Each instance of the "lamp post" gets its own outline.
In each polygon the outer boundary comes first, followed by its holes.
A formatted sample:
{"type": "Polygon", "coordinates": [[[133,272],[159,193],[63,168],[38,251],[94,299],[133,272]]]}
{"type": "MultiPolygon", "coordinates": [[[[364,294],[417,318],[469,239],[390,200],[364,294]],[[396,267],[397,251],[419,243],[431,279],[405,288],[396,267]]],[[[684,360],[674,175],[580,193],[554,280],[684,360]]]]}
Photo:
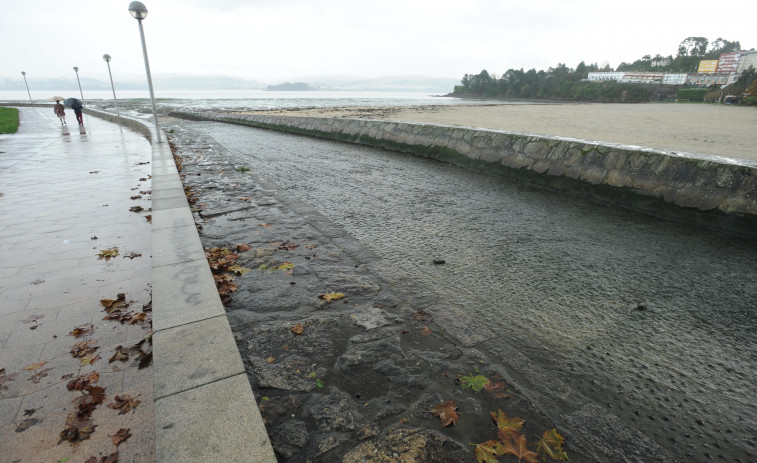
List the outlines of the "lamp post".
{"type": "Polygon", "coordinates": [[[32,103],[32,99],[31,98],[27,81],[25,75],[26,77],[26,72],[24,71],[20,72],[22,73],[25,83],[27,91],[29,98],[30,103],[32,103]]]}
{"type": "Polygon", "coordinates": [[[79,88],[80,90],[80,95],[83,103],[84,100],[83,93],[82,91],[78,73],[79,68],[76,66],[74,66],[73,69],[75,71],[79,88]]]}
{"type": "Polygon", "coordinates": [[[108,54],[104,54],[103,57],[107,64],[113,95],[115,107],[117,112],[117,114],[120,118],[120,112],[118,107],[116,95],[113,82],[112,75],[109,63],[112,57],[108,54]]]}
{"type": "Polygon", "coordinates": [[[138,20],[140,34],[146,72],[154,119],[158,143],[162,143],[154,96],[148,57],[147,52],[143,28],[142,24],[142,20],[146,18],[148,11],[143,3],[136,1],[132,1],[128,8],[131,15],[138,20]]]}

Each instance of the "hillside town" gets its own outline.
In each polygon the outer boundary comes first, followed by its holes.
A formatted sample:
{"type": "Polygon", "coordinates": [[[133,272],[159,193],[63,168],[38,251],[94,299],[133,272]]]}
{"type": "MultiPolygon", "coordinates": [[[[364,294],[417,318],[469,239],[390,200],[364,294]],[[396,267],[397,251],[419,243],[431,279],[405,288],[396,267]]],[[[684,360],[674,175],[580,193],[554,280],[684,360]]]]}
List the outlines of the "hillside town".
{"type": "MultiPolygon", "coordinates": [[[[625,83],[632,83],[674,85],[686,85],[696,87],[709,87],[713,85],[724,86],[730,85],[736,82],[742,73],[752,67],[757,68],[757,51],[739,51],[720,54],[719,59],[707,60],[700,60],[696,73],[689,74],[685,73],[674,73],[647,71],[628,71],[588,72],[587,81],[615,81],[625,83]]],[[[651,62],[652,66],[663,68],[671,65],[671,58],[661,58],[651,62]]]]}

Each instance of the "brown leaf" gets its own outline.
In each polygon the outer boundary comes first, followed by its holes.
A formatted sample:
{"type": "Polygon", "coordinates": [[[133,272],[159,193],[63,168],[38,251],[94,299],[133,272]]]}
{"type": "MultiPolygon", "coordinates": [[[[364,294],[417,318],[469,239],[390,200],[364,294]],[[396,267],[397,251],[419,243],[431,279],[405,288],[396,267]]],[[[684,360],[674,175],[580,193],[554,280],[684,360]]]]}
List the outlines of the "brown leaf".
{"type": "Polygon", "coordinates": [[[293,250],[300,246],[299,244],[293,243],[288,240],[279,245],[277,249],[284,250],[293,250]]]}
{"type": "Polygon", "coordinates": [[[82,356],[80,359],[80,365],[83,366],[94,364],[95,362],[101,358],[99,354],[93,353],[82,356]]]}
{"type": "Polygon", "coordinates": [[[17,433],[23,432],[32,426],[42,421],[42,419],[38,418],[30,418],[24,420],[17,424],[15,431],[17,433]]]}
{"type": "Polygon", "coordinates": [[[296,325],[291,327],[292,334],[299,335],[303,334],[304,330],[304,328],[301,323],[297,323],[296,325]]]}
{"type": "Polygon", "coordinates": [[[115,452],[111,454],[106,456],[101,457],[99,463],[118,463],[119,453],[115,452]]]}
{"type": "Polygon", "coordinates": [[[123,346],[117,346],[116,349],[115,353],[110,357],[109,362],[110,363],[114,363],[112,362],[117,361],[126,362],[129,358],[128,354],[123,351],[123,346]]]}
{"type": "Polygon", "coordinates": [[[100,301],[101,305],[105,308],[104,310],[109,314],[115,312],[122,312],[130,306],[131,301],[126,301],[125,293],[120,293],[117,295],[117,299],[113,300],[108,299],[104,299],[100,301]]]}
{"type": "Polygon", "coordinates": [[[237,244],[236,247],[236,251],[239,252],[243,252],[247,251],[251,249],[251,247],[246,244],[237,244]]]}
{"type": "Polygon", "coordinates": [[[432,332],[428,326],[424,326],[421,330],[421,332],[424,336],[428,336],[432,334],[432,332]]]}
{"type": "Polygon", "coordinates": [[[530,451],[527,447],[527,440],[522,434],[514,434],[504,433],[504,435],[499,435],[500,439],[504,445],[503,453],[513,455],[518,458],[519,462],[524,461],[528,463],[539,463],[539,457],[537,453],[530,451]]]}
{"type": "Polygon", "coordinates": [[[149,366],[152,362],[153,354],[150,348],[147,352],[140,350],[139,356],[138,356],[137,360],[139,360],[138,369],[143,369],[149,366]]]}
{"type": "Polygon", "coordinates": [[[240,197],[239,200],[244,201],[253,201],[254,198],[250,197],[240,197]]]}
{"type": "Polygon", "coordinates": [[[88,324],[81,325],[74,328],[68,335],[73,336],[78,339],[78,338],[92,334],[93,330],[93,325],[90,323],[86,323],[88,324]]]}
{"type": "Polygon", "coordinates": [[[39,369],[47,363],[47,361],[41,361],[34,363],[21,368],[22,370],[31,371],[39,369]]]}
{"type": "Polygon", "coordinates": [[[96,383],[99,379],[99,374],[94,371],[86,375],[78,377],[72,380],[67,384],[67,388],[69,391],[74,390],[83,391],[88,385],[96,383]]]}
{"type": "Polygon", "coordinates": [[[448,401],[436,406],[431,409],[431,413],[439,417],[444,428],[451,425],[456,425],[459,418],[457,411],[456,413],[457,405],[455,401],[448,401]]]}
{"type": "Polygon", "coordinates": [[[259,224],[259,226],[267,229],[271,227],[273,225],[269,223],[261,223],[263,224],[259,224]]]}
{"type": "Polygon", "coordinates": [[[60,432],[59,436],[60,438],[59,443],[66,441],[76,443],[88,439],[95,429],[97,425],[93,425],[91,419],[88,418],[84,419],[79,418],[76,414],[70,414],[67,420],[65,428],[60,432]]]}
{"type": "Polygon", "coordinates": [[[133,410],[139,405],[140,401],[135,398],[133,399],[128,395],[116,395],[114,398],[115,402],[108,404],[108,407],[114,409],[119,410],[119,416],[133,410]]]}
{"type": "Polygon", "coordinates": [[[132,260],[137,257],[141,257],[142,255],[141,253],[133,252],[129,254],[123,256],[123,258],[128,258],[132,260]]]}
{"type": "Polygon", "coordinates": [[[70,352],[74,358],[82,358],[87,355],[94,353],[99,347],[96,346],[98,340],[84,340],[86,341],[81,341],[75,344],[70,351],[70,352]]]}
{"type": "Polygon", "coordinates": [[[113,444],[117,446],[121,443],[125,441],[130,437],[133,435],[129,432],[131,430],[126,428],[120,428],[112,437],[113,444]]]}
{"type": "Polygon", "coordinates": [[[48,372],[54,369],[52,368],[45,368],[43,369],[38,371],[33,374],[28,380],[34,382],[32,383],[38,384],[42,378],[48,376],[48,372]]]}

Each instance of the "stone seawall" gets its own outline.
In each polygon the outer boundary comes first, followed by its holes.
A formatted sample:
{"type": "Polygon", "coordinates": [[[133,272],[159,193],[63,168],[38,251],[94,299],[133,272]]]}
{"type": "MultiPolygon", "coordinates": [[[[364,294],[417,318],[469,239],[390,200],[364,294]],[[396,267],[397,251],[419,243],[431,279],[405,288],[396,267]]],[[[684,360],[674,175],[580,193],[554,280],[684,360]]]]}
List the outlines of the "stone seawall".
{"type": "Polygon", "coordinates": [[[384,148],[431,158],[549,188],[671,219],[694,223],[710,229],[757,238],[757,162],[711,156],[676,153],[621,145],[596,143],[581,140],[496,130],[430,124],[379,120],[231,114],[220,113],[206,114],[171,113],[177,117],[233,123],[384,148]]]}

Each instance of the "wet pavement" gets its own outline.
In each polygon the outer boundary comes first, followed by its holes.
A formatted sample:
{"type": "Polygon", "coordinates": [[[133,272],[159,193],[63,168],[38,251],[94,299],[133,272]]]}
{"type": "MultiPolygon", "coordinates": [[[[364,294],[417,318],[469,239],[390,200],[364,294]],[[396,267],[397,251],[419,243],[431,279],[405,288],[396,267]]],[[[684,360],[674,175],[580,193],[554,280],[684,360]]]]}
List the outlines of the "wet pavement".
{"type": "Polygon", "coordinates": [[[150,171],[151,148],[148,140],[134,132],[86,115],[83,128],[71,116],[63,127],[49,108],[22,108],[19,133],[0,137],[0,459],[4,462],[70,462],[99,461],[118,452],[118,462],[154,462],[153,371],[149,357],[151,325],[151,276],[150,171]],[[120,293],[124,295],[109,316],[100,300],[118,301],[120,293]],[[101,254],[103,250],[111,251],[113,258],[101,254]]]}

